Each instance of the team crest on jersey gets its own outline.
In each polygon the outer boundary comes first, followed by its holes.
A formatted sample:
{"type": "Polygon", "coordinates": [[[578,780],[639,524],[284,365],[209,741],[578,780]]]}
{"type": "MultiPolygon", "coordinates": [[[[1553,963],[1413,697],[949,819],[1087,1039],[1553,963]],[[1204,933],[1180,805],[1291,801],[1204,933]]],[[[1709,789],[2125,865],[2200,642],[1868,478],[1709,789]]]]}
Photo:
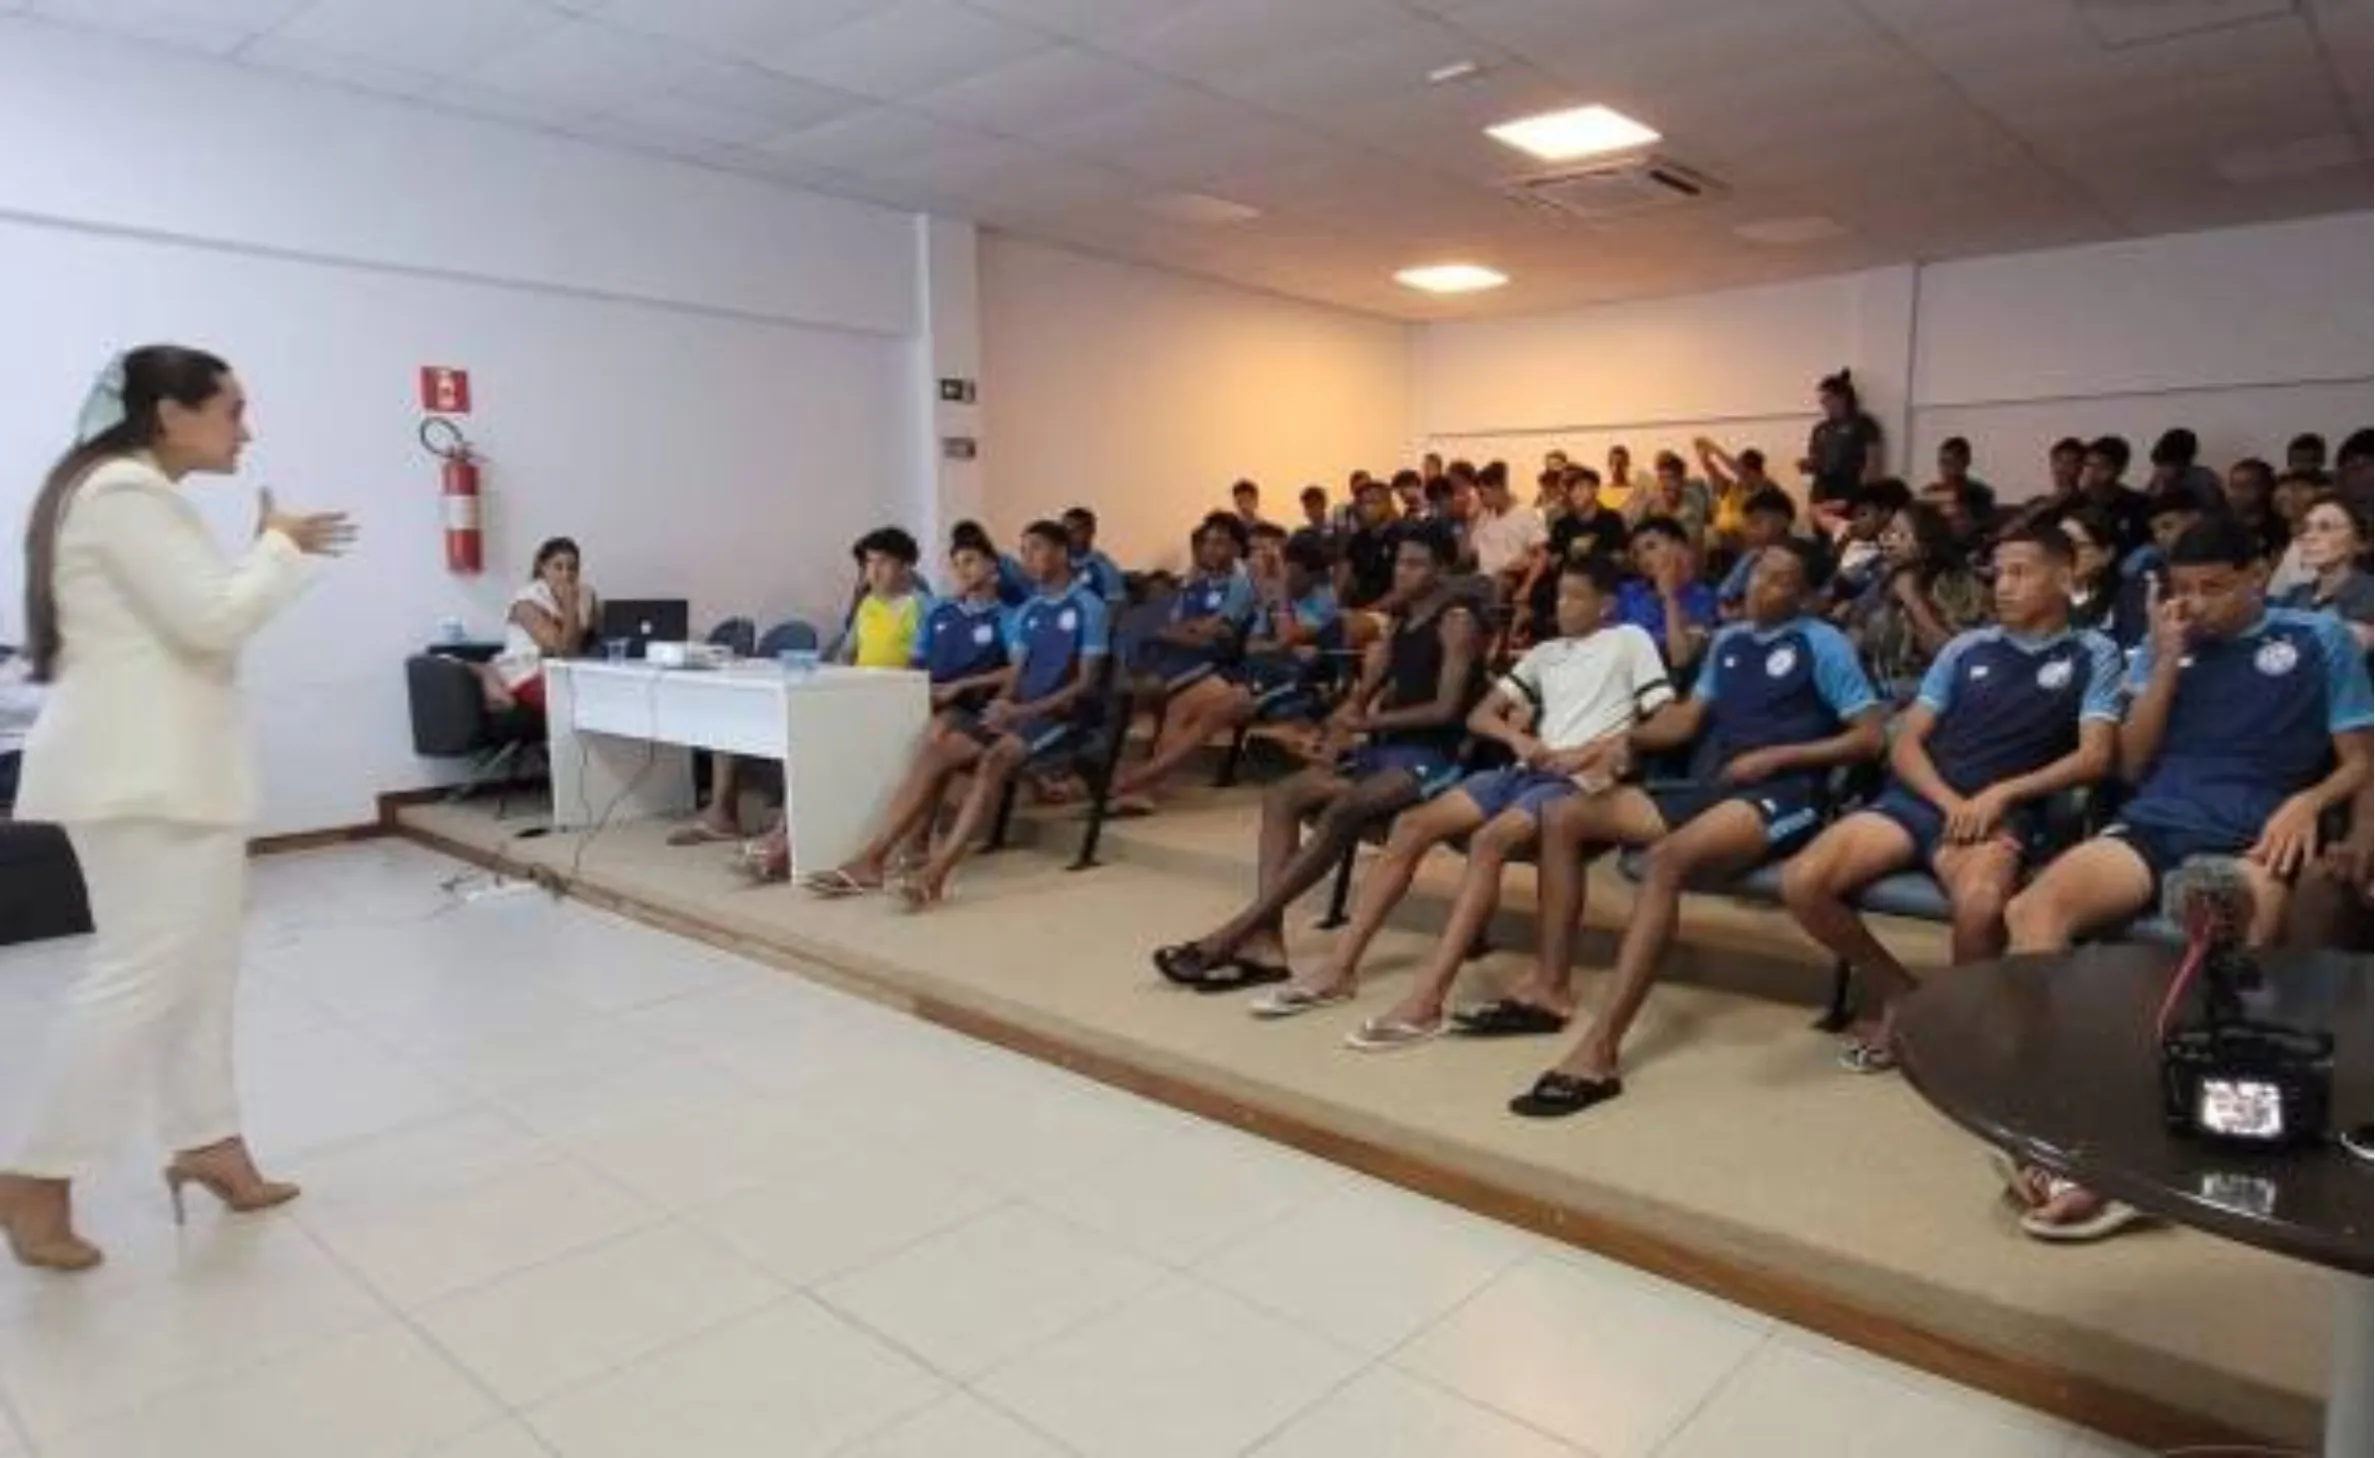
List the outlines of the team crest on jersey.
{"type": "Polygon", "coordinates": [[[1792,646],[1784,644],[1775,648],[1766,658],[1765,669],[1769,677],[1779,679],[1790,673],[1797,663],[1797,654],[1792,646]]]}
{"type": "Polygon", "coordinates": [[[1972,666],[1969,676],[1973,682],[1979,682],[1988,677],[1990,672],[1990,666],[1984,663],[1979,663],[1972,666]]]}
{"type": "Polygon", "coordinates": [[[1075,610],[1067,608],[1058,617],[1058,627],[1067,632],[1075,631],[1078,624],[1078,615],[1075,610]]]}
{"type": "Polygon", "coordinates": [[[2299,662],[2299,650],[2290,642],[2281,638],[2273,638],[2261,645],[2254,655],[2254,665],[2263,674],[2272,677],[2280,677],[2292,672],[2299,662]]]}
{"type": "Polygon", "coordinates": [[[994,628],[989,624],[985,623],[979,625],[975,628],[973,636],[976,644],[985,646],[990,644],[994,637],[994,628]]]}
{"type": "Polygon", "coordinates": [[[2068,658],[2056,658],[2043,663],[2038,670],[2036,680],[2038,687],[2047,691],[2057,691],[2067,686],[2074,678],[2074,665],[2068,658]]]}

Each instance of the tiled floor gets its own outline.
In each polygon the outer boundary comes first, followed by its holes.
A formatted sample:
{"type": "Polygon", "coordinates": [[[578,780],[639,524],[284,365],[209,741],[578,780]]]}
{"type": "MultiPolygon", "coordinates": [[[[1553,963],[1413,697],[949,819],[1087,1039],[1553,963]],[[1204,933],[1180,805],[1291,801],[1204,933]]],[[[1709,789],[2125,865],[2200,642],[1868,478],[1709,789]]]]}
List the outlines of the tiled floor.
{"type": "MultiPolygon", "coordinates": [[[[235,1222],[207,1210],[177,1233],[145,1157],[88,1191],[85,1220],[111,1254],[100,1273],[65,1281],[0,1267],[0,1458],[374,1458],[742,1458],[1104,1458],[1646,1458],[1901,1458],[2118,1458],[2112,1444],[1734,1308],[685,941],[533,895],[463,903],[442,888],[461,868],[398,844],[263,862],[241,1033],[254,1140],[308,1194],[287,1213],[235,1222]]],[[[0,1111],[17,1109],[45,998],[78,953],[44,947],[0,953],[0,1111]]]]}

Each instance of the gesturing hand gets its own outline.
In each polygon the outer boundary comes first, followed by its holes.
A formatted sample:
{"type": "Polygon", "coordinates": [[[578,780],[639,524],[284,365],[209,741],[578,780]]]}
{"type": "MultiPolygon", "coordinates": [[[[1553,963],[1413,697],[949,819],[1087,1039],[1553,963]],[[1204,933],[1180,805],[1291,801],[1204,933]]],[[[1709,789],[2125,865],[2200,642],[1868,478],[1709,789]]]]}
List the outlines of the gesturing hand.
{"type": "Polygon", "coordinates": [[[345,512],[307,513],[288,513],[278,509],[272,492],[268,488],[259,491],[257,536],[275,532],[285,537],[307,555],[335,557],[340,555],[356,541],[357,530],[345,512]]]}
{"type": "Polygon", "coordinates": [[[2146,598],[2155,666],[2172,666],[2180,662],[2188,647],[2192,615],[2190,606],[2183,598],[2165,599],[2162,595],[2158,575],[2148,577],[2146,598]]]}

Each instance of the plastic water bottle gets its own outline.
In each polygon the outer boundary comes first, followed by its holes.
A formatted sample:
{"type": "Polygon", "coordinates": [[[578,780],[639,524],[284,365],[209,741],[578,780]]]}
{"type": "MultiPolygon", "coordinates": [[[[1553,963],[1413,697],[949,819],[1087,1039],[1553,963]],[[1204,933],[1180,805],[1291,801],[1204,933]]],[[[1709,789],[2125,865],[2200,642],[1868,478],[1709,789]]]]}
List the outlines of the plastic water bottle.
{"type": "Polygon", "coordinates": [[[439,642],[449,645],[458,645],[466,641],[466,628],[461,618],[454,616],[441,617],[438,623],[439,642]]]}

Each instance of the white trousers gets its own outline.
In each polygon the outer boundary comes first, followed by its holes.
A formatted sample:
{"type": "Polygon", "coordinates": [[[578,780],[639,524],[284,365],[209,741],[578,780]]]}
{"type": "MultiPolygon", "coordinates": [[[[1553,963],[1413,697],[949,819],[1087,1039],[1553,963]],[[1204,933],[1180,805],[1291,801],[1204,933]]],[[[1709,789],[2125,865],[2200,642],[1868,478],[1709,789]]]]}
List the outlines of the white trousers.
{"type": "Polygon", "coordinates": [[[113,1164],[149,1115],[165,1151],[203,1148],[240,1132],[233,1058],[233,1018],[246,890],[246,838],[241,828],[125,821],[73,825],[67,828],[89,895],[96,931],[85,966],[56,1009],[42,1081],[37,1090],[15,1171],[38,1177],[78,1179],[113,1164]]]}

